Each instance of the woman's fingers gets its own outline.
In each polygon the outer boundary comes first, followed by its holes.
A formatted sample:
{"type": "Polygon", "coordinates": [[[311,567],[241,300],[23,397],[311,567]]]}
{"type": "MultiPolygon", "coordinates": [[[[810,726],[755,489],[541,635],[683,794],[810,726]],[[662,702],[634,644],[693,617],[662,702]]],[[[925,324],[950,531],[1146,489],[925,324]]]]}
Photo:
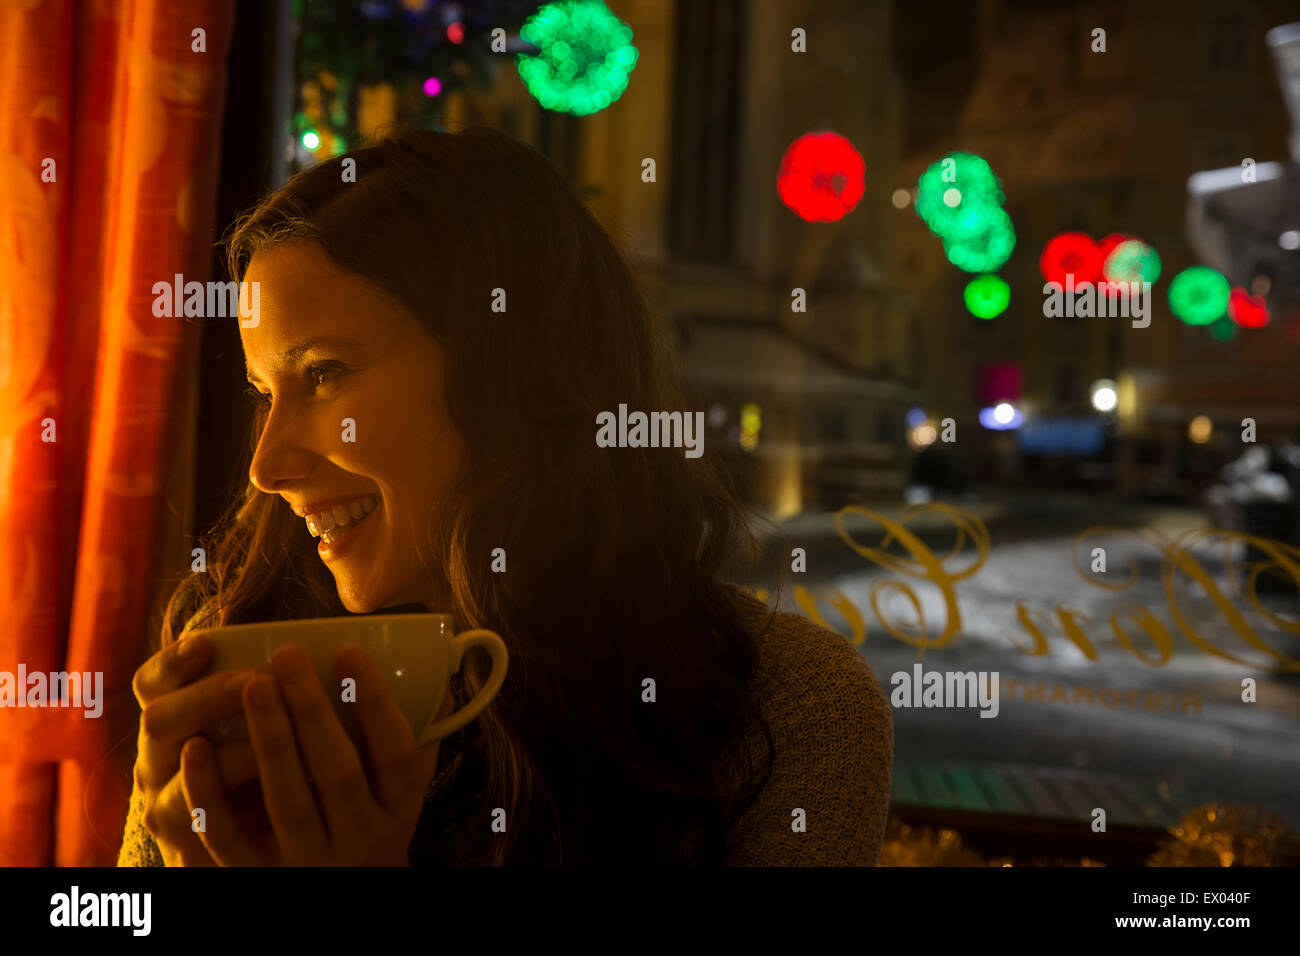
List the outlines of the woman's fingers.
{"type": "Polygon", "coordinates": [[[365,652],[356,647],[346,647],[335,658],[335,670],[340,679],[351,676],[356,680],[356,712],[364,733],[371,759],[371,773],[378,803],[389,813],[401,810],[400,803],[413,792],[421,794],[436,770],[438,747],[436,743],[416,751],[414,734],[381,674],[365,652]]]}
{"type": "Polygon", "coordinates": [[[342,725],[310,659],[301,648],[289,646],[277,650],[272,659],[272,670],[288,708],[299,747],[322,804],[329,830],[333,833],[339,832],[342,824],[361,822],[374,812],[374,802],[360,757],[342,725]]]}
{"type": "Polygon", "coordinates": [[[211,644],[203,635],[196,635],[172,643],[155,653],[138,668],[133,679],[133,691],[141,708],[160,695],[177,689],[202,674],[210,659],[211,644]]]}
{"type": "Polygon", "coordinates": [[[252,744],[257,759],[266,809],[284,856],[302,862],[310,862],[320,858],[328,846],[328,838],[300,760],[290,719],[281,702],[276,683],[268,676],[257,674],[244,688],[244,702],[252,744]]]}
{"type": "Polygon", "coordinates": [[[205,738],[196,737],[188,741],[182,752],[181,778],[186,805],[191,812],[202,808],[203,828],[195,834],[212,860],[223,866],[253,866],[272,865],[276,862],[272,846],[264,837],[250,838],[237,821],[221,784],[215,750],[205,738]]]}
{"type": "Polygon", "coordinates": [[[178,773],[164,785],[152,803],[146,806],[143,821],[146,830],[155,838],[168,866],[188,866],[215,865],[193,828],[193,819],[186,799],[181,778],[178,773]]]}
{"type": "Polygon", "coordinates": [[[259,770],[255,753],[249,740],[237,742],[216,747],[216,753],[221,783],[227,792],[232,792],[249,783],[258,779],[259,770]]]}
{"type": "Polygon", "coordinates": [[[255,671],[246,669],[209,675],[181,688],[156,697],[143,707],[141,718],[141,734],[153,742],[173,742],[177,744],[199,733],[216,720],[238,714],[242,706],[242,688],[255,671]]]}

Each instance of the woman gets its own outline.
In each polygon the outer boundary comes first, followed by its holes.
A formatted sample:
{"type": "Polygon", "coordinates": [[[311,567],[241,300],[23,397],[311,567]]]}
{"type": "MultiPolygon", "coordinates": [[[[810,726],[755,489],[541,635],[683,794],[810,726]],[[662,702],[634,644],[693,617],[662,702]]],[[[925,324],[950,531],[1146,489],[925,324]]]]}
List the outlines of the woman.
{"type": "MultiPolygon", "coordinates": [[[[240,331],[256,409],[248,489],[205,543],[209,570],[188,577],[169,601],[161,649],[136,672],[135,691],[143,709],[133,799],[120,864],[188,865],[284,863],[501,864],[511,863],[874,864],[884,829],[892,755],[890,710],[863,657],[839,635],[765,606],[718,575],[748,534],[730,485],[709,456],[687,457],[681,448],[601,448],[595,439],[600,411],[682,409],[669,367],[670,341],[652,318],[614,244],[581,202],[537,152],[487,128],[454,134],[408,130],[302,172],[238,223],[227,245],[231,276],[260,284],[258,324],[240,331]],[[421,752],[395,709],[377,707],[362,755],[343,738],[314,675],[294,680],[295,652],[278,653],[270,675],[203,675],[209,649],[200,638],[188,660],[177,654],[180,628],[395,610],[453,612],[458,630],[485,626],[503,636],[511,655],[506,685],[475,723],[421,752]],[[199,734],[207,720],[244,711],[253,743],[216,750],[199,734]],[[204,807],[207,832],[194,833],[191,810],[204,807]]],[[[462,703],[482,685],[488,670],[472,655],[452,691],[462,703]]],[[[337,664],[383,701],[383,683],[360,656],[337,664]]]]}

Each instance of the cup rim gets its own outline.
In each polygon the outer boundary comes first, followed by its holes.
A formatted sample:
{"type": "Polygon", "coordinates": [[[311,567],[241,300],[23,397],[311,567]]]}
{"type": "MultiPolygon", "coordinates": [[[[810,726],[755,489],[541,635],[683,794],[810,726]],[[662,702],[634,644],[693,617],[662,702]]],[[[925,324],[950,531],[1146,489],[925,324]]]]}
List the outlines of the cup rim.
{"type": "Polygon", "coordinates": [[[325,618],[300,618],[253,622],[222,626],[218,625],[192,629],[184,633],[183,640],[196,635],[217,632],[222,634],[251,629],[273,629],[278,626],[293,626],[311,624],[325,624],[343,622],[371,622],[382,623],[396,621],[424,620],[432,624],[432,619],[445,618],[454,620],[454,614],[447,612],[426,612],[401,614],[337,616],[325,618]]]}

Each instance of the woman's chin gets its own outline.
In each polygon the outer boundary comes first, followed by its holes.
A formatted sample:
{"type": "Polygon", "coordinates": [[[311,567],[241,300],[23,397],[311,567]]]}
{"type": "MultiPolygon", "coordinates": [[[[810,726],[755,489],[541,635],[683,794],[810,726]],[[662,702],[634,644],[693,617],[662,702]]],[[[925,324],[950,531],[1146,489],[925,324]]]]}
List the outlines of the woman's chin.
{"type": "Polygon", "coordinates": [[[340,601],[351,614],[368,614],[384,606],[383,602],[378,601],[371,597],[359,594],[349,588],[339,588],[339,595],[340,601]]]}

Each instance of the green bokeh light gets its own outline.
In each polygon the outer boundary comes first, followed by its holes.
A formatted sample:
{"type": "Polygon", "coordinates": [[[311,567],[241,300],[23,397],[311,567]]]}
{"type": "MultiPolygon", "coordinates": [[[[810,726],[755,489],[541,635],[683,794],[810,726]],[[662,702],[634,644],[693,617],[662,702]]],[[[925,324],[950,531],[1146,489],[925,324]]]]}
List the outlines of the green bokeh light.
{"type": "Polygon", "coordinates": [[[977,219],[943,236],[943,246],[946,256],[953,265],[967,272],[982,273],[995,271],[1008,260],[1015,246],[1015,235],[1009,215],[1000,207],[986,205],[977,219]]]}
{"type": "Polygon", "coordinates": [[[578,115],[589,115],[607,107],[622,95],[639,55],[632,43],[632,30],[598,0],[562,0],[542,7],[521,28],[520,37],[539,48],[538,54],[520,54],[516,59],[518,72],[529,91],[546,109],[578,115]]]}
{"type": "Polygon", "coordinates": [[[1202,266],[1193,266],[1177,274],[1172,281],[1168,291],[1169,309],[1183,322],[1190,325],[1208,325],[1226,314],[1230,290],[1228,280],[1214,269],[1202,266]]]}
{"type": "Polygon", "coordinates": [[[985,160],[973,154],[954,152],[933,164],[919,177],[915,210],[937,236],[945,237],[961,224],[964,213],[968,224],[971,213],[977,216],[986,206],[1000,207],[1005,199],[996,177],[985,160]],[[953,160],[946,169],[944,160],[953,160]],[[958,201],[953,205],[954,192],[958,201]]]}
{"type": "Polygon", "coordinates": [[[981,319],[991,319],[1001,314],[1009,304],[1010,292],[1008,284],[998,276],[986,274],[971,280],[966,286],[964,292],[965,304],[971,313],[981,319]]]}
{"type": "Polygon", "coordinates": [[[974,154],[953,152],[932,165],[919,177],[915,210],[933,233],[942,239],[945,253],[952,264],[968,272],[991,272],[1001,267],[1011,255],[1015,245],[1015,233],[1009,216],[1002,207],[1005,198],[998,180],[986,160],[974,154]]]}
{"type": "Polygon", "coordinates": [[[1225,342],[1235,339],[1238,333],[1238,326],[1225,315],[1214,321],[1210,326],[1210,334],[1216,341],[1225,342]]]}
{"type": "Polygon", "coordinates": [[[1161,260],[1154,249],[1140,240],[1126,240],[1115,247],[1105,261],[1103,268],[1103,273],[1108,282],[1141,282],[1156,283],[1161,273],[1161,260]]]}

